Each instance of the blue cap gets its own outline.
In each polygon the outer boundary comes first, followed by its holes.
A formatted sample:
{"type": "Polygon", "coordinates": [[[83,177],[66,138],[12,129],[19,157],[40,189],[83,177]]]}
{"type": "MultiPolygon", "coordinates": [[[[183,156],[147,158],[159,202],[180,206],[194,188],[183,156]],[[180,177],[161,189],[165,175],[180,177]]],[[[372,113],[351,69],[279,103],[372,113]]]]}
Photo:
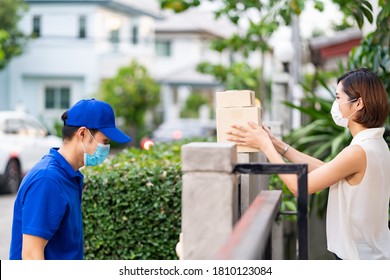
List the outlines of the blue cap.
{"type": "Polygon", "coordinates": [[[126,143],[133,140],[116,127],[115,122],[115,118],[114,113],[112,108],[107,102],[100,101],[93,98],[91,99],[84,99],[79,101],[74,105],[67,111],[68,118],[65,124],[68,126],[82,127],[83,126],[89,129],[96,129],[103,133],[107,137],[111,140],[120,143],[126,143]]]}

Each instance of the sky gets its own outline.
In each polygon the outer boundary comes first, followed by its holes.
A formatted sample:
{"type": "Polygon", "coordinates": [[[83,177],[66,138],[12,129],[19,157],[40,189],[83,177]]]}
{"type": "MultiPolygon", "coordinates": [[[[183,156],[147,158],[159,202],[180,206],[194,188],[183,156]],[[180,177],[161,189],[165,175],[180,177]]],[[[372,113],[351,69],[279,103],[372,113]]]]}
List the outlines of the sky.
{"type": "Polygon", "coordinates": [[[305,9],[300,17],[300,22],[301,34],[302,38],[309,38],[312,34],[314,30],[321,30],[325,32],[325,34],[330,33],[331,27],[332,22],[336,22],[340,23],[342,19],[342,14],[339,10],[338,7],[329,0],[324,0],[325,4],[325,8],[323,12],[319,12],[319,11],[315,9],[312,1],[307,1],[305,9]]]}

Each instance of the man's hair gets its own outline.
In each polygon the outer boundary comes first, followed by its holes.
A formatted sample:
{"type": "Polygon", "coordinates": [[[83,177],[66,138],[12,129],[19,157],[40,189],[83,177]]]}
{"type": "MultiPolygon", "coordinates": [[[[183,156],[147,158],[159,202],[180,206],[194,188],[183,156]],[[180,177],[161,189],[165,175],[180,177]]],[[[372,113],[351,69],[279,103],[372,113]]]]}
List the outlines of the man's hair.
{"type": "MultiPolygon", "coordinates": [[[[67,111],[62,114],[61,119],[63,122],[62,134],[62,138],[64,141],[67,140],[71,140],[74,136],[77,131],[80,127],[66,125],[66,120],[67,122],[68,116],[67,111]]],[[[96,129],[90,129],[88,128],[92,135],[94,135],[99,131],[96,129]]]]}
{"type": "Polygon", "coordinates": [[[362,68],[350,71],[338,78],[337,84],[341,83],[343,87],[343,91],[348,95],[350,101],[356,102],[360,97],[363,101],[364,107],[356,113],[354,120],[360,124],[367,128],[382,127],[389,115],[389,109],[388,96],[382,82],[378,76],[374,73],[365,68],[362,68]]]}

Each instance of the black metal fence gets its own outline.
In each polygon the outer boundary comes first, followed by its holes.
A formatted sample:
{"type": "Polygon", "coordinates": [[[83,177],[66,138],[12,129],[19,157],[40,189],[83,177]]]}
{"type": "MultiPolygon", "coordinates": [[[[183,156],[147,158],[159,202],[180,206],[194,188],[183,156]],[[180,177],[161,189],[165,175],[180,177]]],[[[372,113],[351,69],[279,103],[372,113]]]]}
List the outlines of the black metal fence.
{"type": "Polygon", "coordinates": [[[233,172],[237,173],[246,174],[296,174],[298,181],[297,210],[298,220],[297,218],[298,238],[298,260],[305,260],[309,259],[308,252],[308,199],[307,178],[308,170],[307,164],[281,164],[259,163],[249,163],[247,164],[237,164],[235,167],[233,172]]]}

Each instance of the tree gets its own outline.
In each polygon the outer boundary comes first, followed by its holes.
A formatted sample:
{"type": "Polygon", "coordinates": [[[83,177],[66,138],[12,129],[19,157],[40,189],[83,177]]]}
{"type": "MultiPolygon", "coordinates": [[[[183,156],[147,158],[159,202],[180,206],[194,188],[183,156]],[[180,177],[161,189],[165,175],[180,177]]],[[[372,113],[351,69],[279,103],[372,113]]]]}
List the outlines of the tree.
{"type": "MultiPolygon", "coordinates": [[[[268,42],[273,33],[282,25],[290,25],[294,15],[299,15],[305,8],[308,1],[302,0],[271,0],[267,1],[249,0],[221,0],[219,5],[215,12],[216,19],[225,16],[234,24],[239,25],[244,22],[248,27],[243,33],[236,33],[231,38],[214,40],[212,44],[212,49],[219,52],[226,50],[248,57],[253,52],[260,52],[263,61],[264,56],[266,52],[273,52],[268,42]]],[[[359,27],[362,27],[365,18],[371,23],[373,19],[372,12],[372,7],[368,1],[332,0],[335,3],[339,5],[345,16],[344,22],[352,18],[356,21],[359,27]]],[[[199,5],[203,2],[215,2],[212,0],[160,0],[161,8],[170,9],[178,13],[199,5]]],[[[234,65],[238,62],[233,62],[231,66],[219,65],[214,65],[207,62],[203,62],[198,69],[202,73],[212,74],[220,81],[226,84],[230,79],[221,79],[221,72],[228,72],[235,74],[229,71],[238,69],[240,66],[234,65]]],[[[263,68],[261,64],[257,70],[257,84],[251,89],[256,89],[261,100],[266,102],[266,83],[263,76],[263,68]]],[[[318,11],[323,11],[325,8],[323,0],[310,0],[318,11]]],[[[251,73],[240,72],[245,76],[252,76],[251,73]]],[[[230,77],[227,73],[225,76],[230,77]]]]}
{"type": "Polygon", "coordinates": [[[188,96],[185,102],[184,107],[181,111],[180,113],[180,117],[185,118],[199,118],[199,109],[204,105],[208,106],[208,100],[198,92],[193,92],[192,94],[188,96]]]}
{"type": "Polygon", "coordinates": [[[159,102],[159,96],[160,90],[159,86],[150,76],[146,68],[135,61],[132,61],[129,66],[120,69],[115,77],[102,81],[100,88],[100,94],[103,100],[111,104],[115,110],[116,116],[124,118],[124,123],[132,133],[144,129],[145,123],[145,116],[147,111],[153,109],[159,102]]]}
{"type": "Polygon", "coordinates": [[[197,66],[197,70],[202,73],[212,75],[216,77],[220,81],[224,84],[227,90],[244,89],[253,89],[257,87],[258,83],[258,69],[253,68],[245,62],[236,62],[231,64],[227,66],[220,64],[212,64],[207,62],[203,62],[197,66]]]}
{"type": "Polygon", "coordinates": [[[367,35],[358,47],[354,48],[350,54],[348,61],[349,68],[366,67],[378,74],[383,82],[389,96],[390,98],[390,1],[386,0],[378,1],[381,8],[377,18],[377,29],[373,32],[367,35]]]}
{"type": "MultiPolygon", "coordinates": [[[[267,42],[271,35],[278,27],[278,21],[280,18],[276,10],[273,10],[271,15],[259,18],[253,18],[249,15],[253,10],[257,10],[261,14],[263,10],[271,10],[273,6],[273,1],[267,4],[262,3],[262,1],[245,0],[241,1],[229,0],[225,0],[220,8],[215,11],[216,19],[225,16],[234,24],[239,25],[242,21],[246,21],[249,26],[245,34],[233,34],[232,38],[213,40],[211,48],[220,53],[226,50],[243,55],[246,59],[252,52],[260,51],[263,60],[265,53],[271,50],[267,42]]],[[[230,65],[215,65],[204,61],[198,68],[198,71],[205,74],[211,74],[215,76],[217,80],[223,83],[227,89],[232,89],[247,88],[254,89],[261,100],[265,100],[265,88],[266,84],[263,77],[263,68],[261,64],[258,69],[253,69],[246,63],[241,61],[239,62],[234,62],[230,65]],[[249,84],[233,78],[239,72],[240,76],[251,77],[249,84]],[[255,79],[253,80],[253,73],[255,73],[255,79]]],[[[176,12],[181,12],[193,7],[201,5],[201,1],[193,0],[160,0],[162,8],[172,9],[176,12]]]]}
{"type": "Polygon", "coordinates": [[[23,11],[25,11],[27,7],[23,0],[0,0],[0,70],[4,68],[9,62],[13,57],[20,55],[23,51],[23,49],[27,42],[28,37],[20,31],[18,27],[18,23],[21,17],[23,11]]]}

